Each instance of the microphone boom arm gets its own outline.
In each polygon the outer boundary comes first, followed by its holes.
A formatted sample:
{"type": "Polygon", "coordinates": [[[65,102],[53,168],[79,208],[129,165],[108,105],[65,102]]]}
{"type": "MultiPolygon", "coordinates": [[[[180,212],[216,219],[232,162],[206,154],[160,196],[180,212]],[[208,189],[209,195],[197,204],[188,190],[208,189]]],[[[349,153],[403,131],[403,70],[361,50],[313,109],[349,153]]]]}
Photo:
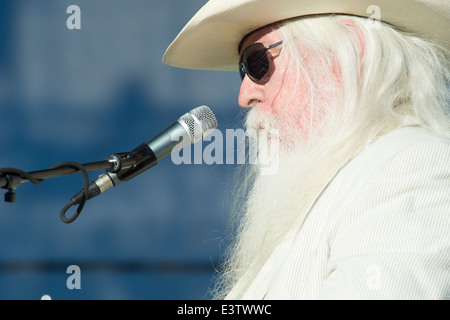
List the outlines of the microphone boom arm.
{"type": "Polygon", "coordinates": [[[5,195],[5,202],[15,202],[16,198],[15,190],[21,183],[29,181],[36,185],[42,183],[45,179],[79,173],[83,173],[84,183],[84,188],[73,197],[61,211],[60,216],[64,223],[71,223],[76,219],[85,205],[86,201],[100,194],[111,187],[131,179],[150,168],[156,165],[158,161],[168,156],[172,153],[186,146],[202,139],[217,127],[217,120],[211,110],[206,106],[200,106],[183,115],[172,125],[147,143],[143,143],[129,153],[111,154],[103,161],[84,164],[73,162],[62,162],[46,170],[28,172],[13,168],[0,168],[0,188],[9,190],[5,195]],[[88,172],[106,169],[106,173],[101,175],[94,181],[89,183],[88,172]],[[70,219],[64,215],[70,207],[78,204],[78,210],[70,219]]]}

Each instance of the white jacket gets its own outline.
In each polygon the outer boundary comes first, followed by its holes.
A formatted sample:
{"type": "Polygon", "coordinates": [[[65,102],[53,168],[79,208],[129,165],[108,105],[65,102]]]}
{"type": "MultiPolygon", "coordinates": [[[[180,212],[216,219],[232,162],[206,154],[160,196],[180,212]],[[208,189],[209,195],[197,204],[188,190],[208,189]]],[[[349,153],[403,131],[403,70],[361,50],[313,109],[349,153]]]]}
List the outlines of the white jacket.
{"type": "Polygon", "coordinates": [[[279,245],[241,298],[246,299],[450,299],[450,141],[436,136],[418,128],[408,127],[391,132],[372,143],[360,154],[342,167],[319,195],[302,224],[279,245]]]}

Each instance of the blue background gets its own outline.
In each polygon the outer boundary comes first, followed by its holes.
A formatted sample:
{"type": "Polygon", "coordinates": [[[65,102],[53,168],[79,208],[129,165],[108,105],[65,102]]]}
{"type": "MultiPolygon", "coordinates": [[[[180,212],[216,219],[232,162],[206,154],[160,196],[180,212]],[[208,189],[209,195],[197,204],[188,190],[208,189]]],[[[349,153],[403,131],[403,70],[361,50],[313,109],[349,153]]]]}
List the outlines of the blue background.
{"type": "MultiPolygon", "coordinates": [[[[236,102],[240,83],[237,73],[177,69],[161,63],[164,50],[206,0],[70,0],[11,0],[0,2],[0,167],[14,167],[29,171],[44,170],[61,161],[91,162],[104,160],[109,153],[130,151],[143,142],[147,142],[189,110],[200,105],[208,105],[217,116],[220,131],[237,127],[242,115],[236,102]],[[81,10],[81,30],[69,30],[66,25],[68,5],[78,5],[81,10]]],[[[54,299],[209,299],[214,274],[227,243],[226,230],[234,165],[174,165],[169,157],[147,172],[89,201],[81,215],[74,223],[66,225],[59,218],[59,211],[82,186],[82,175],[76,175],[46,180],[39,186],[26,182],[17,189],[17,200],[14,204],[0,202],[0,299],[39,299],[46,293],[54,299]],[[69,265],[78,265],[81,270],[81,289],[69,290],[65,284],[69,276],[65,271],[69,265]]],[[[101,172],[92,172],[90,176],[93,181],[101,172]]]]}

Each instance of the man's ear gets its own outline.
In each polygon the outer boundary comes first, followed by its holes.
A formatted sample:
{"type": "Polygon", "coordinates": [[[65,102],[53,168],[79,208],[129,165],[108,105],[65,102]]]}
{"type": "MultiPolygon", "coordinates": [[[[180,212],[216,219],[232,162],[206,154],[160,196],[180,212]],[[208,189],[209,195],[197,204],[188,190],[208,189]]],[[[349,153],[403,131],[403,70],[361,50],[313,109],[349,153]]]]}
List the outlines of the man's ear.
{"type": "Polygon", "coordinates": [[[360,59],[364,56],[366,44],[365,38],[361,29],[355,22],[355,21],[350,18],[345,19],[340,22],[345,26],[347,30],[353,37],[355,41],[356,48],[355,48],[359,54],[360,59]]]}

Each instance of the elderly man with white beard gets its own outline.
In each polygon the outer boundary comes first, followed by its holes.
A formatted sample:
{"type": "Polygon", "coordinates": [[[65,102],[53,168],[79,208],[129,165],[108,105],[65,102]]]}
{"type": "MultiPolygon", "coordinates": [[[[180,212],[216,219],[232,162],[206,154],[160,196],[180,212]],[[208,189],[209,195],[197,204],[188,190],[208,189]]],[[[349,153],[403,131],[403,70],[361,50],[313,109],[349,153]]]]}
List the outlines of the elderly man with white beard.
{"type": "Polygon", "coordinates": [[[232,218],[237,226],[215,289],[216,298],[239,299],[450,299],[450,72],[449,59],[450,37],[450,2],[443,0],[316,0],[210,0],[190,21],[166,51],[163,62],[174,66],[195,69],[240,71],[242,83],[238,101],[240,106],[249,109],[246,121],[247,128],[256,129],[262,133],[279,132],[269,138],[279,143],[279,169],[275,175],[261,175],[259,166],[251,165],[236,193],[237,206],[232,218]]]}

